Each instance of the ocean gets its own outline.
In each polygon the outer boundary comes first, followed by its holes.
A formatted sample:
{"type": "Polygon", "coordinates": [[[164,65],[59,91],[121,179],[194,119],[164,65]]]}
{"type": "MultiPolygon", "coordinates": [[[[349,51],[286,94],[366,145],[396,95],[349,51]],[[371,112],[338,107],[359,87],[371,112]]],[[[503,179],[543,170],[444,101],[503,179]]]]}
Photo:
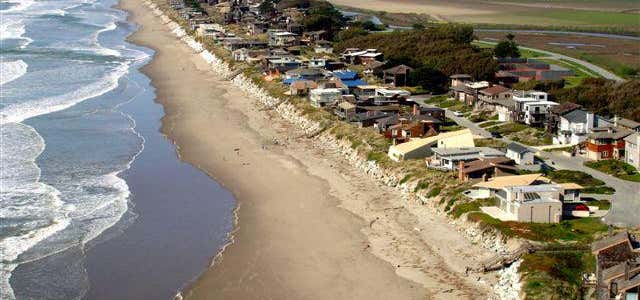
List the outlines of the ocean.
{"type": "Polygon", "coordinates": [[[206,268],[210,258],[227,242],[227,233],[232,229],[232,211],[236,205],[231,194],[197,169],[180,161],[174,145],[159,132],[163,108],[154,102],[155,94],[149,79],[138,70],[153,58],[153,50],[125,42],[126,37],[136,30],[136,26],[126,21],[126,12],[116,9],[116,0],[63,0],[41,1],[0,2],[0,167],[0,299],[148,299],[169,298],[206,268]]]}

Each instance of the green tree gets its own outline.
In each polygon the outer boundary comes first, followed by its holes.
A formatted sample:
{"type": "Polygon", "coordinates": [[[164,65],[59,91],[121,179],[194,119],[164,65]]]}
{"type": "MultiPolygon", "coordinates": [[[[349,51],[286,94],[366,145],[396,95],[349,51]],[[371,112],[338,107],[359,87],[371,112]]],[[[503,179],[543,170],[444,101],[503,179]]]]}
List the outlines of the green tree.
{"type": "Polygon", "coordinates": [[[447,89],[449,78],[444,73],[431,67],[424,66],[416,69],[409,73],[409,84],[413,86],[420,86],[425,89],[437,94],[444,93],[447,89]]]}
{"type": "Polygon", "coordinates": [[[474,46],[470,43],[473,39],[473,27],[465,25],[443,24],[420,30],[413,30],[389,33],[373,33],[363,36],[357,36],[350,39],[341,40],[334,46],[337,52],[353,47],[362,48],[375,48],[382,52],[386,60],[396,63],[403,63],[415,69],[426,66],[439,71],[448,76],[454,74],[462,73],[471,75],[478,80],[491,80],[498,68],[491,51],[486,51],[474,46]]]}
{"type": "Polygon", "coordinates": [[[494,51],[494,55],[497,57],[511,57],[513,58],[521,56],[518,46],[514,39],[516,37],[510,33],[506,35],[506,39],[500,42],[495,46],[494,51]]]}
{"type": "Polygon", "coordinates": [[[307,16],[304,19],[303,24],[307,30],[326,30],[332,38],[344,25],[344,21],[341,13],[337,10],[330,4],[327,3],[327,5],[319,5],[310,9],[307,16]]]}
{"type": "Polygon", "coordinates": [[[272,0],[265,0],[259,5],[258,9],[261,15],[268,16],[274,15],[276,11],[275,6],[272,0]]]}

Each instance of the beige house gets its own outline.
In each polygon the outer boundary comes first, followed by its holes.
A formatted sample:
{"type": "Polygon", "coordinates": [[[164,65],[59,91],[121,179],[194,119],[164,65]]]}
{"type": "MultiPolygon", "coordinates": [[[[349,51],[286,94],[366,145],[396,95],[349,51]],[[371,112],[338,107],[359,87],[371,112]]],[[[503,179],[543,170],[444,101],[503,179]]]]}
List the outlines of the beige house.
{"type": "MultiPolygon", "coordinates": [[[[580,194],[581,186],[573,183],[557,184],[551,182],[540,174],[527,174],[525,175],[519,175],[496,177],[489,181],[479,183],[474,185],[476,198],[481,198],[496,197],[498,200],[497,208],[500,219],[522,222],[551,223],[556,223],[560,222],[563,212],[563,202],[580,202],[580,194]]],[[[487,212],[491,211],[483,208],[483,211],[487,212]]]]}
{"type": "Polygon", "coordinates": [[[408,159],[415,159],[424,158],[432,155],[431,147],[446,148],[459,148],[474,147],[473,135],[469,129],[464,129],[464,130],[442,133],[435,136],[425,138],[415,139],[405,143],[391,146],[388,151],[388,155],[392,160],[397,162],[408,159]]]}

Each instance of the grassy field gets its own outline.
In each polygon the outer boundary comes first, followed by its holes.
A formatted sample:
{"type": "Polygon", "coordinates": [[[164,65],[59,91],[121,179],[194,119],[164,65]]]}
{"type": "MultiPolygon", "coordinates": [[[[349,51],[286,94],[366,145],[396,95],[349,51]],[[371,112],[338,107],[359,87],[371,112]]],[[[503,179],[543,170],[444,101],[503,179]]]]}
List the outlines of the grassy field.
{"type": "Polygon", "coordinates": [[[456,0],[446,1],[426,0],[330,0],[334,4],[345,7],[351,7],[366,10],[373,14],[380,16],[384,11],[390,19],[407,19],[399,17],[389,17],[388,13],[393,13],[414,15],[411,22],[420,21],[420,14],[426,15],[427,19],[442,22],[458,22],[474,24],[492,24],[540,27],[548,26],[570,28],[579,28],[596,31],[615,32],[631,32],[640,33],[640,14],[637,14],[638,7],[637,2],[629,1],[609,1],[603,0],[575,1],[553,1],[535,2],[519,0],[514,1],[506,0],[490,1],[456,0]]]}
{"type": "Polygon", "coordinates": [[[554,182],[559,183],[575,183],[580,185],[586,188],[582,190],[583,193],[604,194],[612,194],[616,191],[610,187],[605,185],[605,182],[598,179],[586,173],[580,171],[570,170],[557,170],[555,171],[550,171],[546,172],[546,176],[554,182]]]}

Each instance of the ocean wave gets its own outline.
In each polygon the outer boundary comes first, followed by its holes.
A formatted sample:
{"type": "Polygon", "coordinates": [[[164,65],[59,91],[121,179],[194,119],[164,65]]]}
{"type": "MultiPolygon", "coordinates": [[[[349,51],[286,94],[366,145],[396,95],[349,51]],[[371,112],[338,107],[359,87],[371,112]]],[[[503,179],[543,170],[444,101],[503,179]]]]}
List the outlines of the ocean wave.
{"type": "Polygon", "coordinates": [[[0,62],[0,85],[3,85],[9,82],[13,81],[26,74],[28,65],[22,60],[15,60],[17,61],[4,62],[0,62]]]}
{"type": "Polygon", "coordinates": [[[28,222],[21,224],[22,234],[11,236],[3,236],[0,240],[0,252],[2,256],[0,263],[0,299],[13,299],[14,295],[9,282],[12,270],[18,265],[16,261],[21,254],[52,235],[67,227],[70,221],[61,210],[64,204],[59,197],[59,191],[52,187],[40,182],[40,170],[34,161],[45,149],[44,139],[31,127],[23,124],[10,124],[8,125],[0,125],[0,135],[3,141],[1,149],[4,155],[0,156],[0,161],[3,167],[0,173],[1,182],[0,197],[0,218],[7,220],[18,218],[24,218],[32,221],[34,217],[51,220],[45,224],[41,222],[28,222]],[[35,200],[40,204],[36,206],[30,200],[35,200]]]}
{"type": "Polygon", "coordinates": [[[11,16],[3,16],[3,20],[0,24],[0,40],[17,39],[23,40],[21,48],[25,47],[33,41],[31,38],[23,36],[26,31],[24,21],[21,19],[16,19],[11,16]]]}
{"type": "Polygon", "coordinates": [[[123,76],[128,73],[130,62],[123,63],[102,79],[80,88],[72,92],[43,99],[32,100],[8,105],[0,110],[0,124],[15,123],[21,122],[27,119],[46,114],[66,109],[88,99],[94,98],[110,91],[118,86],[118,80],[123,76]]]}
{"type": "Polygon", "coordinates": [[[6,3],[17,4],[7,9],[2,11],[2,13],[14,12],[18,12],[23,11],[31,6],[36,2],[33,0],[22,0],[20,1],[9,1],[6,3]]]}

